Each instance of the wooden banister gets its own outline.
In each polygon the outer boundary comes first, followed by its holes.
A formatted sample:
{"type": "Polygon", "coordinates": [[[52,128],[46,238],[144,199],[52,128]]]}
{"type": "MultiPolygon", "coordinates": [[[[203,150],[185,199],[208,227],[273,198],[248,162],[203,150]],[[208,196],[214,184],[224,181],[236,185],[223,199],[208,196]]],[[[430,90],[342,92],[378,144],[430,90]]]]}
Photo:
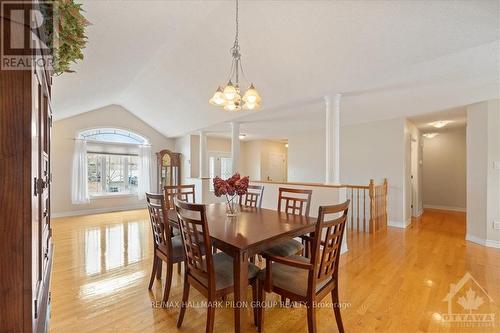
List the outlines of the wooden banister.
{"type": "Polygon", "coordinates": [[[348,229],[355,230],[359,232],[367,232],[372,233],[387,228],[387,195],[388,183],[386,178],[382,184],[376,184],[372,178],[368,185],[342,185],[346,190],[346,198],[351,200],[347,222],[348,229]]]}

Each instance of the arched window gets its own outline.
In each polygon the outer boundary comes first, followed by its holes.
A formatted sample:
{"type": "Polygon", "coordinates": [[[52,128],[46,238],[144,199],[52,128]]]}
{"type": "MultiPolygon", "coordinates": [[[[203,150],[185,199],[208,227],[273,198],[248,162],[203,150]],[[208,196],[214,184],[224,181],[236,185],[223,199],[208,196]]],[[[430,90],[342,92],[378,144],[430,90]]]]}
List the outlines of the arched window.
{"type": "Polygon", "coordinates": [[[86,203],[91,198],[95,199],[106,196],[137,195],[141,200],[150,188],[150,177],[151,151],[149,142],[144,136],[127,130],[114,128],[94,128],[81,131],[76,135],[75,156],[73,168],[77,177],[73,180],[74,190],[81,193],[75,192],[73,203],[86,203]]]}
{"type": "Polygon", "coordinates": [[[142,136],[138,134],[125,130],[113,128],[99,128],[97,129],[90,129],[80,132],[79,137],[88,141],[94,141],[116,143],[132,144],[141,145],[148,144],[148,140],[142,136]]]}

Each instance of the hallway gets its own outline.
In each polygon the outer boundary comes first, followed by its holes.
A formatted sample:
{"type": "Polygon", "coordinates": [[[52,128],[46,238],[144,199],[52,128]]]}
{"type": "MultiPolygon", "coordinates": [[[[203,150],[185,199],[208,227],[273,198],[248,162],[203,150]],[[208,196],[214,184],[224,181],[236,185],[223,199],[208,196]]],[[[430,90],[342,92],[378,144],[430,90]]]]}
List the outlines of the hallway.
{"type": "MultiPolygon", "coordinates": [[[[495,332],[494,327],[474,328],[447,327],[442,315],[447,313],[447,303],[443,301],[449,292],[450,284],[458,282],[468,271],[497,304],[483,296],[484,302],[476,313],[497,313],[495,327],[500,327],[499,315],[500,289],[500,250],[481,246],[465,241],[465,213],[426,210],[423,216],[406,229],[389,228],[373,235],[352,232],[348,234],[348,252],[343,256],[339,275],[340,299],[344,306],[342,314],[347,332],[495,332]]],[[[177,308],[170,309],[152,308],[152,300],[161,299],[162,287],[156,281],[151,294],[147,289],[152,260],[152,251],[149,219],[145,210],[132,211],[58,219],[53,219],[53,233],[55,249],[52,289],[52,309],[51,332],[176,332],[177,308]]],[[[305,309],[297,307],[293,309],[274,308],[266,311],[266,331],[307,332],[305,309]]],[[[201,308],[188,308],[182,332],[204,332],[206,311],[201,308]]],[[[325,307],[318,309],[319,332],[336,332],[336,326],[328,297],[324,301],[325,307]]],[[[232,331],[232,311],[229,307],[216,310],[215,332],[232,331]]],[[[174,274],[170,301],[180,301],[182,290],[181,275],[174,274]]],[[[190,302],[203,301],[203,297],[193,289],[190,302]]]]}

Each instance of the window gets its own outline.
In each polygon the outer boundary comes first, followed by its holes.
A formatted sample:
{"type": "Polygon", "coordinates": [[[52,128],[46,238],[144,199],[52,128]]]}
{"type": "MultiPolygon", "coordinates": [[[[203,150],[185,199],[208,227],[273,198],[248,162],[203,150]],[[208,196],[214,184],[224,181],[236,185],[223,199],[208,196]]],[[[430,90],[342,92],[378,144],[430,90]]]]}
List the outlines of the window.
{"type": "Polygon", "coordinates": [[[91,129],[80,133],[80,137],[90,142],[90,141],[111,142],[115,143],[136,144],[146,144],[147,140],[143,137],[139,135],[129,131],[119,129],[109,128],[101,128],[97,129],[91,129]]]}
{"type": "Polygon", "coordinates": [[[138,181],[138,157],[130,155],[114,155],[108,154],[87,152],[88,168],[88,190],[90,195],[94,196],[111,194],[126,193],[133,194],[137,193],[138,181]]]}
{"type": "Polygon", "coordinates": [[[212,152],[214,153],[209,153],[209,167],[210,187],[210,191],[213,191],[213,179],[217,176],[222,177],[220,178],[226,179],[232,176],[232,159],[229,154],[225,153],[218,153],[212,152]]]}
{"type": "Polygon", "coordinates": [[[144,199],[144,194],[150,190],[151,155],[151,148],[147,139],[140,135],[126,130],[109,128],[88,129],[78,133],[75,143],[75,152],[73,162],[72,193],[72,202],[76,204],[85,204],[89,202],[90,197],[97,198],[105,196],[122,195],[137,195],[140,200],[144,199]]]}

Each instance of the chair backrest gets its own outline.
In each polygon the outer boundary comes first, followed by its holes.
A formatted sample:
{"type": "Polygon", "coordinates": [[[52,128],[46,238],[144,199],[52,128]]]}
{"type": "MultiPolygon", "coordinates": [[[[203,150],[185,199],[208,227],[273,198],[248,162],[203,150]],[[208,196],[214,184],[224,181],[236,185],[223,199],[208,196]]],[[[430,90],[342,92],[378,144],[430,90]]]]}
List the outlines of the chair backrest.
{"type": "Polygon", "coordinates": [[[168,225],[168,218],[166,206],[164,197],[162,194],[146,193],[147,206],[148,208],[153,236],[155,248],[160,248],[164,250],[171,248],[170,229],[168,225]]]}
{"type": "Polygon", "coordinates": [[[176,197],[183,201],[189,202],[191,203],[195,203],[195,185],[176,185],[172,186],[164,186],[164,193],[168,209],[174,209],[174,198],[176,197]]]}
{"type": "Polygon", "coordinates": [[[182,201],[174,197],[174,206],[176,210],[185,254],[187,269],[187,273],[196,278],[200,276],[206,278],[211,289],[215,290],[215,276],[213,264],[212,250],[211,243],[206,216],[206,206],[201,204],[193,204],[182,201]]]}
{"type": "Polygon", "coordinates": [[[250,185],[249,184],[247,193],[239,197],[239,203],[240,205],[244,205],[250,207],[261,208],[262,204],[262,200],[263,196],[264,186],[256,185],[250,185]]]}
{"type": "Polygon", "coordinates": [[[350,201],[348,199],[346,202],[336,205],[324,206],[320,206],[316,225],[315,234],[312,244],[312,250],[311,263],[315,266],[310,277],[312,280],[309,284],[315,290],[316,284],[330,278],[337,279],[342,240],[345,229],[350,201]],[[333,215],[333,219],[326,220],[328,215],[333,215]]]}
{"type": "Polygon", "coordinates": [[[289,214],[309,216],[312,193],[312,190],[299,189],[287,188],[279,188],[278,207],[278,211],[282,211],[289,214]]]}

